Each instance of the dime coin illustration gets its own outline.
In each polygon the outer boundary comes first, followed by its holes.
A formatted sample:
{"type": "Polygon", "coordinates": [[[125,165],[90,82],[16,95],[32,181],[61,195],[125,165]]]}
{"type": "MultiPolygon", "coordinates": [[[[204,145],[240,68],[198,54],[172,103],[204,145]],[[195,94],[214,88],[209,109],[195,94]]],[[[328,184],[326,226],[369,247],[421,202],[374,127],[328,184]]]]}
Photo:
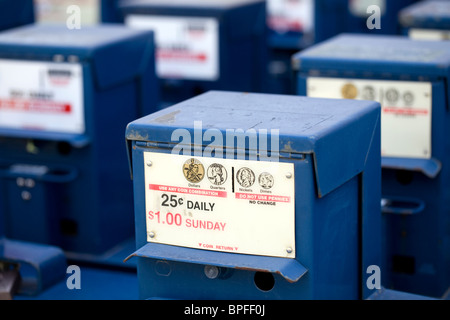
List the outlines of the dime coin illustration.
{"type": "Polygon", "coordinates": [[[403,97],[404,101],[407,106],[411,106],[413,104],[414,100],[414,96],[412,92],[408,91],[404,93],[403,97]]]}
{"type": "Polygon", "coordinates": [[[395,88],[391,88],[387,90],[386,94],[386,98],[389,103],[394,104],[398,101],[399,97],[399,93],[395,88]]]}
{"type": "Polygon", "coordinates": [[[205,173],[204,167],[201,162],[194,158],[191,158],[184,163],[183,168],[183,173],[185,177],[188,181],[192,183],[196,183],[200,182],[203,178],[205,173]]]}
{"type": "Polygon", "coordinates": [[[270,173],[264,172],[260,174],[258,180],[261,187],[265,189],[271,189],[274,184],[274,179],[273,177],[270,173]]]}
{"type": "Polygon", "coordinates": [[[246,167],[243,167],[237,171],[236,177],[237,181],[242,187],[246,188],[250,187],[254,184],[255,180],[255,176],[254,172],[250,169],[246,167]]]}
{"type": "Polygon", "coordinates": [[[207,176],[210,182],[214,184],[215,185],[220,185],[224,184],[227,179],[227,172],[224,166],[220,164],[216,163],[212,163],[209,167],[207,171],[207,176]]]}

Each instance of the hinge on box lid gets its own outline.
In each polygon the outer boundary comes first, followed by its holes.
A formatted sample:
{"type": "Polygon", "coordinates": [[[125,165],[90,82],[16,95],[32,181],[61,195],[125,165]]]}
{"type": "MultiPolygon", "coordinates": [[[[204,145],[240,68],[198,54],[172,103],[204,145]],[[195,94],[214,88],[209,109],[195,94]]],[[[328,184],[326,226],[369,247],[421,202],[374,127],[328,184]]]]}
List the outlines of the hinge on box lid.
{"type": "Polygon", "coordinates": [[[139,147],[145,147],[147,146],[147,142],[143,141],[135,141],[135,145],[139,147]]]}
{"type": "Polygon", "coordinates": [[[307,156],[303,153],[287,152],[280,152],[280,158],[293,159],[300,160],[304,160],[306,157],[307,156]]]}
{"type": "Polygon", "coordinates": [[[170,147],[172,147],[172,145],[171,143],[161,142],[143,141],[135,141],[135,145],[139,147],[152,148],[159,148],[166,149],[170,147]]]}
{"type": "Polygon", "coordinates": [[[173,143],[165,142],[156,142],[148,141],[150,142],[146,142],[145,146],[149,148],[167,149],[171,149],[174,145],[173,143]]]}

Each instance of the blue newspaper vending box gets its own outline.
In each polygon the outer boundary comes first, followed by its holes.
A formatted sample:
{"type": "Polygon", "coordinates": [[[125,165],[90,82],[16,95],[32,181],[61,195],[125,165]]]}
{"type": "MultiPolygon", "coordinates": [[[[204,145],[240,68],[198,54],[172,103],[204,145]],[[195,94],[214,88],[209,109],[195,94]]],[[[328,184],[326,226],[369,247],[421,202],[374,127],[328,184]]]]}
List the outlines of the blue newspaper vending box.
{"type": "Polygon", "coordinates": [[[65,278],[66,270],[66,258],[64,253],[59,247],[38,244],[21,241],[12,240],[5,237],[3,213],[4,212],[0,211],[0,300],[12,300],[16,294],[31,296],[35,296],[65,278]]]}
{"type": "Polygon", "coordinates": [[[267,84],[266,93],[289,94],[294,94],[293,77],[291,67],[291,56],[300,50],[306,48],[315,43],[320,42],[344,31],[344,25],[342,21],[346,13],[346,0],[267,0],[267,15],[268,37],[269,56],[267,84]]]}
{"type": "Polygon", "coordinates": [[[0,31],[21,26],[34,23],[35,21],[35,13],[34,4],[33,0],[17,0],[13,1],[9,0],[0,0],[0,31]]]}
{"type": "Polygon", "coordinates": [[[402,29],[403,33],[414,39],[423,40],[450,40],[450,2],[443,0],[428,0],[426,1],[422,1],[407,7],[400,11],[398,19],[402,29]]]}
{"type": "Polygon", "coordinates": [[[440,297],[450,285],[450,237],[448,208],[450,204],[450,140],[445,138],[450,132],[449,92],[450,58],[450,42],[415,41],[403,36],[359,35],[340,35],[296,55],[293,59],[298,76],[297,94],[313,97],[359,99],[380,101],[382,108],[381,134],[383,214],[386,220],[385,241],[387,268],[384,272],[385,287],[435,297],[440,297]]]}
{"type": "Polygon", "coordinates": [[[368,266],[380,266],[380,203],[379,104],[374,102],[327,100],[285,95],[211,91],[130,123],[126,131],[134,188],[137,251],[128,258],[137,257],[140,298],[211,299],[357,299],[368,297],[375,290],[366,286],[368,266]]]}
{"type": "Polygon", "coordinates": [[[345,0],[347,3],[347,15],[342,21],[346,25],[345,32],[356,33],[385,34],[397,35],[401,33],[401,29],[398,20],[398,13],[404,8],[418,1],[416,0],[345,0]]]}
{"type": "Polygon", "coordinates": [[[67,268],[66,256],[64,252],[61,248],[54,246],[23,241],[10,239],[0,236],[0,300],[13,300],[16,294],[32,298],[43,292],[58,283],[65,280],[67,268]]]}
{"type": "Polygon", "coordinates": [[[267,0],[267,23],[269,31],[268,42],[271,48],[294,50],[300,50],[308,47],[315,43],[325,40],[345,30],[342,20],[344,19],[347,12],[347,0],[267,0]]]}
{"type": "Polygon", "coordinates": [[[97,257],[113,246],[133,237],[133,202],[126,157],[118,146],[123,145],[123,132],[128,122],[140,116],[154,112],[157,94],[155,68],[151,62],[154,51],[153,35],[151,31],[132,30],[121,25],[109,25],[86,27],[79,30],[70,30],[63,26],[34,25],[7,31],[0,35],[0,210],[5,219],[5,233],[8,238],[57,245],[69,253],[86,254],[90,257],[97,257]]]}
{"type": "Polygon", "coordinates": [[[265,0],[235,0],[231,1],[211,0],[181,0],[168,2],[163,0],[126,0],[120,2],[119,7],[124,17],[126,25],[133,28],[154,30],[157,48],[157,74],[161,81],[162,102],[164,106],[179,102],[211,89],[249,91],[263,91],[266,66],[266,45],[265,0]]]}

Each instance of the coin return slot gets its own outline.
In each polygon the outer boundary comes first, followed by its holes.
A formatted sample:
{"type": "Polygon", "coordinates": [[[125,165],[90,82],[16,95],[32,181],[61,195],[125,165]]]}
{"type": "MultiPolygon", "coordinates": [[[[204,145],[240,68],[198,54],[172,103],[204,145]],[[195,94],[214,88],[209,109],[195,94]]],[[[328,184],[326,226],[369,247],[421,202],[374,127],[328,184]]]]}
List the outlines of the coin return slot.
{"type": "Polygon", "coordinates": [[[412,183],[414,177],[413,176],[413,172],[405,170],[399,170],[397,171],[396,172],[396,178],[399,183],[403,185],[408,185],[412,183]]]}
{"type": "Polygon", "coordinates": [[[254,278],[254,282],[257,288],[262,291],[267,292],[272,290],[275,284],[275,280],[273,275],[272,273],[264,272],[256,272],[254,278]]]}

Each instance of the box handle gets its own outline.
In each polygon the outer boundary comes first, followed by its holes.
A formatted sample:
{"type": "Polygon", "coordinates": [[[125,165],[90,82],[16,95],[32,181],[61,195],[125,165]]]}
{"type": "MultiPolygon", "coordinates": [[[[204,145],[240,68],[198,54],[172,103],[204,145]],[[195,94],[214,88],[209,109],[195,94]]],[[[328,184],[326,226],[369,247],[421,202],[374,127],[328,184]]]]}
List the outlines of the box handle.
{"type": "Polygon", "coordinates": [[[425,210],[425,202],[419,199],[411,198],[391,197],[393,198],[383,198],[381,201],[382,212],[385,213],[393,214],[410,215],[417,214],[425,210]]]}
{"type": "Polygon", "coordinates": [[[9,178],[30,178],[39,181],[53,183],[68,183],[73,181],[78,177],[78,172],[75,167],[65,166],[49,166],[45,165],[23,164],[18,163],[7,166],[0,166],[0,177],[9,178]]]}

